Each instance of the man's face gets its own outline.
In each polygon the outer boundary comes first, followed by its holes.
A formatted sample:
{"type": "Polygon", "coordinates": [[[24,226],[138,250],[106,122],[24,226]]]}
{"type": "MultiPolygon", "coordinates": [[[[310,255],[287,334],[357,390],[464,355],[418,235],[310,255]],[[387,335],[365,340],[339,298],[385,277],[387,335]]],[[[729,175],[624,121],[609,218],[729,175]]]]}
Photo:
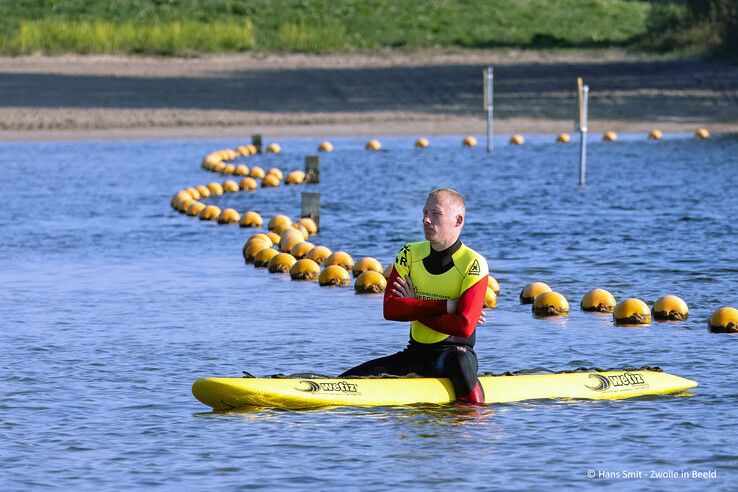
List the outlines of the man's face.
{"type": "Polygon", "coordinates": [[[423,211],[423,222],[425,238],[430,241],[436,243],[454,243],[460,234],[463,220],[456,207],[447,195],[441,194],[429,197],[426,202],[423,211]]]}

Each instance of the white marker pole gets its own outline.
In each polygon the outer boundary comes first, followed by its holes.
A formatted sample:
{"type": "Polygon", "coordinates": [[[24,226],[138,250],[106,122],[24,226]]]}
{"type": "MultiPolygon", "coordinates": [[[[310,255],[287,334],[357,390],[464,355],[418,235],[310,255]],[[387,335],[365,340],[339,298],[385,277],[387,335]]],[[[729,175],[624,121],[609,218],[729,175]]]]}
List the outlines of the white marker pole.
{"type": "Polygon", "coordinates": [[[491,154],[493,147],[492,139],[493,135],[493,67],[489,66],[483,73],[484,101],[484,108],[487,112],[487,152],[491,154]]]}
{"type": "Polygon", "coordinates": [[[587,128],[588,110],[588,97],[589,87],[583,84],[582,78],[578,78],[579,100],[579,121],[578,130],[580,133],[580,156],[579,179],[579,185],[582,186],[586,184],[586,160],[587,140],[588,126],[587,128]]]}

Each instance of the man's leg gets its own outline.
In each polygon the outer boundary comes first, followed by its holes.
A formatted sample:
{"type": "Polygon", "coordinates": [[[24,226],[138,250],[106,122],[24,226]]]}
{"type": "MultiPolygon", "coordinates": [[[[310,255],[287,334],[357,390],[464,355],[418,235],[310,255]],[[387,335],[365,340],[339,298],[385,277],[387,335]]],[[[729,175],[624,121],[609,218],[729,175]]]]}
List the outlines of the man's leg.
{"type": "Polygon", "coordinates": [[[453,385],[456,396],[456,401],[462,403],[481,404],[485,403],[484,393],[477,377],[478,367],[477,357],[473,349],[461,346],[454,346],[442,350],[435,364],[440,376],[449,378],[453,385]]]}
{"type": "Polygon", "coordinates": [[[417,358],[413,356],[411,351],[407,349],[395,354],[371,360],[344,372],[339,377],[359,376],[359,377],[388,375],[397,376],[405,376],[419,371],[419,362],[417,358]]]}

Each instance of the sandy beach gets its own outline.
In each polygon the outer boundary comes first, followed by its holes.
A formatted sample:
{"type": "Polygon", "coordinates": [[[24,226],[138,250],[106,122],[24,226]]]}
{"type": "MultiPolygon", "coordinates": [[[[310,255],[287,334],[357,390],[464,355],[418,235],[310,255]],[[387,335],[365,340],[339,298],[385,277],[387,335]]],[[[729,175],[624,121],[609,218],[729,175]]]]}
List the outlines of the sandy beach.
{"type": "Polygon", "coordinates": [[[257,133],[282,136],[401,135],[483,133],[486,125],[481,99],[482,69],[491,63],[495,70],[495,132],[499,134],[571,132],[576,105],[574,80],[581,75],[590,87],[590,131],[644,131],[655,127],[665,131],[692,131],[702,125],[714,131],[738,131],[738,67],[713,61],[677,60],[612,51],[557,53],[498,50],[440,53],[395,53],[314,56],[310,55],[261,56],[250,54],[224,55],[193,58],[156,58],[100,56],[77,56],[0,58],[0,140],[106,139],[235,137],[257,133]]]}

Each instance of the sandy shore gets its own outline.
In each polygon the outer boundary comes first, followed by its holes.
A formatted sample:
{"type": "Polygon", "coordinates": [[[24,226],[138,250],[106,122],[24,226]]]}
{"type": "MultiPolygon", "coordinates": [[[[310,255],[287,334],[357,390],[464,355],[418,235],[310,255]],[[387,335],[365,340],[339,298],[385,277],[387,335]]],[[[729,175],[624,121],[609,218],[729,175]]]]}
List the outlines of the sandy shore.
{"type": "Polygon", "coordinates": [[[702,125],[714,131],[738,131],[738,67],[716,62],[667,59],[629,55],[615,51],[556,53],[497,50],[456,53],[381,53],[376,55],[284,56],[233,55],[183,59],[87,56],[0,58],[0,140],[147,138],[199,138],[241,136],[253,133],[302,136],[483,133],[486,124],[481,101],[481,69],[491,63],[495,68],[495,133],[550,133],[571,130],[575,106],[575,78],[582,75],[591,88],[590,130],[643,131],[656,127],[666,131],[691,131],[702,125]]]}

